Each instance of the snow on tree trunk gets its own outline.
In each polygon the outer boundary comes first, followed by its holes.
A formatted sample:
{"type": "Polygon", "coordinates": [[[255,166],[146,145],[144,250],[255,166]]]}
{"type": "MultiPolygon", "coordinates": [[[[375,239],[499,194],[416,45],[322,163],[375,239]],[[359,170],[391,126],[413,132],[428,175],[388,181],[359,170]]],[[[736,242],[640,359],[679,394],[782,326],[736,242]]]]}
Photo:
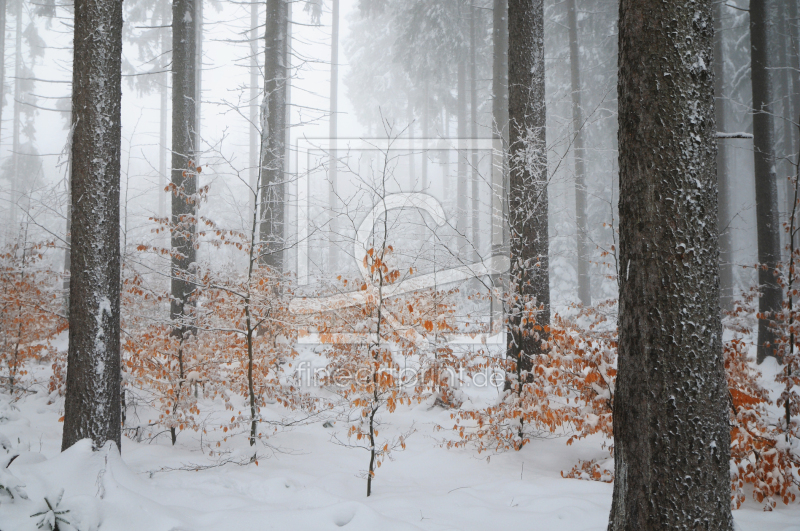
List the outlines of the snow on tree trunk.
{"type": "Polygon", "coordinates": [[[730,502],[728,398],[724,367],[719,299],[719,269],[714,101],[712,0],[702,0],[689,4],[656,0],[622,0],[620,4],[618,98],[619,102],[620,232],[619,360],[613,412],[615,479],[609,531],[628,531],[663,528],[733,530],[730,502]]]}
{"type": "Polygon", "coordinates": [[[773,93],[769,68],[768,27],[768,7],[766,2],[753,2],[750,9],[751,65],[751,79],[752,83],[755,185],[758,250],[758,262],[762,267],[758,271],[758,282],[760,287],[759,310],[767,318],[759,320],[758,333],[757,362],[762,362],[766,356],[773,354],[776,337],[769,325],[769,313],[781,311],[782,291],[776,280],[775,272],[781,255],[776,167],[773,107],[773,93]]]}
{"type": "Polygon", "coordinates": [[[581,99],[580,66],[576,0],[567,0],[570,60],[572,108],[573,133],[574,137],[573,146],[575,173],[575,201],[576,209],[578,298],[581,304],[587,307],[591,305],[591,280],[589,272],[589,251],[587,217],[587,201],[585,177],[585,158],[583,124],[583,113],[581,99]]]}
{"type": "Polygon", "coordinates": [[[508,193],[511,261],[512,265],[511,280],[516,297],[510,302],[508,355],[517,360],[518,371],[528,371],[531,367],[530,357],[542,353],[542,339],[546,337],[546,328],[550,321],[549,269],[548,260],[548,216],[545,102],[544,23],[543,0],[508,0],[508,64],[510,176],[508,193]]]}
{"type": "Polygon", "coordinates": [[[115,0],[75,0],[75,8],[72,116],[73,129],[72,158],[71,272],[69,322],[69,347],[62,451],[84,438],[91,438],[96,449],[109,440],[120,446],[121,427],[120,394],[120,194],[122,4],[115,0]]]}
{"type": "Polygon", "coordinates": [[[175,190],[172,195],[172,224],[180,229],[172,232],[171,246],[173,251],[171,289],[172,293],[171,317],[174,321],[182,319],[193,288],[184,278],[197,257],[193,244],[195,203],[186,199],[193,198],[197,190],[195,176],[196,172],[194,163],[196,114],[195,101],[196,90],[195,57],[196,20],[194,0],[174,0],[172,10],[172,157],[171,180],[175,190]]]}
{"type": "Polygon", "coordinates": [[[267,5],[265,41],[264,96],[261,111],[261,169],[262,174],[260,195],[261,207],[259,240],[265,246],[262,250],[262,263],[278,271],[283,269],[284,225],[284,167],[286,132],[286,104],[289,75],[287,64],[289,5],[288,0],[268,0],[267,5]]]}

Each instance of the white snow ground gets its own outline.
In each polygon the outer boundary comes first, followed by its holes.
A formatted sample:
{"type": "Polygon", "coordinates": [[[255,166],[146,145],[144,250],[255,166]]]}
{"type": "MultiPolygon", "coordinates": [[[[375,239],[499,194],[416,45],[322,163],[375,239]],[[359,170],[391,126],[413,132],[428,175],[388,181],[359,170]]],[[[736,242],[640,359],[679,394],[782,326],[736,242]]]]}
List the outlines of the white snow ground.
{"type": "MultiPolygon", "coordinates": [[[[282,530],[477,530],[516,528],[550,530],[606,530],[612,491],[611,484],[560,478],[560,470],[568,470],[580,459],[608,457],[599,439],[581,441],[567,448],[564,438],[535,441],[519,452],[493,456],[489,463],[470,449],[441,449],[437,443],[445,434],[433,430],[434,424],[452,425],[448,412],[422,404],[384,416],[388,431],[408,428],[415,420],[416,433],[408,439],[407,451],[398,452],[378,470],[372,497],[365,498],[366,481],[357,475],[367,467],[368,453],[331,443],[332,432],[347,430],[340,421],[333,429],[324,428],[321,421],[275,435],[269,442],[284,451],[270,453],[261,445],[259,465],[240,466],[233,464],[197,471],[158,471],[163,468],[178,468],[190,463],[211,464],[215,460],[200,451],[199,433],[183,432],[174,448],[164,436],[149,444],[123,438],[122,456],[110,449],[92,453],[87,440],[60,454],[62,401],[48,405],[48,394],[42,391],[11,404],[9,396],[0,393],[0,468],[12,455],[20,454],[0,476],[0,484],[9,473],[25,484],[28,500],[0,497],[0,531],[33,531],[41,517],[29,516],[46,509],[44,497],[55,502],[62,488],[65,492],[57,510],[70,510],[61,516],[72,524],[61,529],[133,531],[282,530]]],[[[800,503],[765,513],[752,499],[734,513],[738,528],[744,531],[768,530],[775,531],[800,530],[800,503]]],[[[244,435],[228,441],[232,459],[253,455],[244,435]]]]}

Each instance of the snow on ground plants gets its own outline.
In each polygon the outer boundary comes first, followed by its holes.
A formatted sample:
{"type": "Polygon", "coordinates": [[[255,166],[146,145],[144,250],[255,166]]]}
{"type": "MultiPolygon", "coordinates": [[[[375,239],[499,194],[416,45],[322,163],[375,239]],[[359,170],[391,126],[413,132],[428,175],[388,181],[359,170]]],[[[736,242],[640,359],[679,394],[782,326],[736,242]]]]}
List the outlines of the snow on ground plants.
{"type": "MultiPolygon", "coordinates": [[[[446,449],[440,445],[449,434],[434,427],[451,425],[450,411],[426,402],[398,407],[394,413],[382,416],[387,437],[412,431],[404,451],[394,451],[377,472],[371,497],[366,499],[363,473],[367,466],[367,452],[336,443],[347,440],[348,422],[339,418],[335,422],[323,415],[289,429],[282,429],[256,446],[257,464],[250,461],[254,451],[245,432],[231,436],[209,457],[211,443],[198,432],[183,432],[173,447],[168,433],[139,441],[124,437],[121,455],[110,445],[94,453],[86,440],[60,453],[63,399],[53,401],[45,385],[34,384],[23,397],[0,396],[0,531],[47,529],[77,530],[160,531],[245,529],[260,530],[320,530],[345,528],[355,530],[485,530],[523,525],[532,530],[605,530],[612,493],[611,483],[561,478],[561,472],[570,470],[579,460],[595,460],[612,469],[607,449],[601,449],[602,441],[596,434],[566,446],[566,437],[533,440],[521,450],[488,456],[469,447],[446,449]]],[[[739,530],[800,530],[800,504],[780,505],[768,513],[748,495],[742,507],[733,513],[739,530]]],[[[761,366],[763,382],[771,382],[779,367],[771,358],[761,366]]],[[[33,381],[46,382],[50,368],[35,364],[30,367],[33,381]]],[[[210,425],[231,413],[221,407],[205,420],[210,425]]],[[[278,403],[266,406],[277,419],[284,413],[278,403]]]]}

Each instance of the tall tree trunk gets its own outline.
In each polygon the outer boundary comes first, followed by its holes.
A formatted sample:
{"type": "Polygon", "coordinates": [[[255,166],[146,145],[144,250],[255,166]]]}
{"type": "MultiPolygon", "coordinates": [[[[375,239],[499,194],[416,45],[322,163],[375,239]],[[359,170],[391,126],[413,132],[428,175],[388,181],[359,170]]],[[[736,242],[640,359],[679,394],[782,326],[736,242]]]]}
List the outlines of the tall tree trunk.
{"type": "MultiPolygon", "coordinates": [[[[508,185],[507,180],[508,176],[506,154],[508,143],[508,28],[507,20],[508,12],[507,0],[493,0],[492,28],[493,48],[492,83],[492,111],[493,167],[499,167],[500,171],[492,170],[491,231],[491,254],[507,252],[506,246],[508,242],[508,203],[507,199],[508,185]]],[[[491,327],[494,332],[497,322],[502,322],[502,302],[493,297],[491,301],[491,327]]],[[[494,285],[498,285],[503,278],[498,276],[492,279],[494,285]]]]}
{"type": "Polygon", "coordinates": [[[339,38],[339,0],[332,0],[332,9],[331,52],[330,89],[329,100],[330,108],[329,131],[330,164],[329,175],[329,201],[330,229],[333,235],[329,243],[329,272],[334,272],[337,259],[337,250],[334,240],[337,236],[338,229],[336,221],[338,178],[337,158],[338,154],[338,92],[339,70],[338,60],[339,38]]]}
{"type": "Polygon", "coordinates": [[[471,153],[471,209],[472,216],[471,223],[472,245],[474,250],[472,259],[479,260],[481,247],[480,236],[480,209],[479,194],[480,180],[478,170],[478,152],[475,148],[475,143],[478,136],[477,69],[477,31],[478,17],[481,12],[475,5],[470,5],[470,91],[471,153]]]}
{"type": "Polygon", "coordinates": [[[160,92],[159,151],[159,191],[158,216],[163,219],[167,216],[166,209],[166,196],[165,192],[167,176],[167,156],[169,148],[167,134],[168,123],[169,87],[169,81],[170,75],[167,70],[169,64],[168,55],[170,49],[169,34],[166,30],[170,15],[170,11],[168,2],[163,2],[161,18],[162,27],[160,40],[161,62],[163,72],[161,76],[160,92]]]}
{"type": "MultiPolygon", "coordinates": [[[[171,318],[173,322],[173,334],[180,339],[181,345],[190,328],[186,318],[191,296],[194,290],[193,283],[186,278],[192,271],[196,258],[194,237],[196,224],[196,202],[194,198],[197,190],[196,154],[197,150],[196,107],[196,66],[197,62],[196,49],[197,26],[196,0],[173,0],[172,11],[172,156],[171,178],[173,186],[171,218],[173,227],[171,238],[172,255],[171,294],[171,318]]],[[[177,355],[179,378],[184,379],[183,351],[180,345],[177,355]]],[[[171,430],[172,444],[176,443],[176,431],[174,426],[171,430]]],[[[174,396],[173,413],[181,396],[174,396]]]]}
{"type": "Polygon", "coordinates": [[[120,376],[120,211],[121,91],[122,3],[116,0],[75,0],[75,8],[72,114],[73,133],[72,152],[72,269],[70,293],[68,365],[62,451],[84,438],[91,438],[95,449],[112,440],[120,448],[121,437],[120,376]]]}
{"type": "Polygon", "coordinates": [[[284,233],[284,167],[286,136],[286,92],[289,74],[287,69],[288,49],[288,16],[289,4],[288,0],[267,0],[265,41],[264,96],[261,109],[261,192],[260,241],[263,245],[261,262],[278,272],[283,271],[284,233]]]}
{"type": "Polygon", "coordinates": [[[7,0],[0,0],[0,125],[2,122],[2,111],[5,104],[5,98],[6,94],[5,87],[5,68],[6,64],[5,59],[6,20],[7,6],[7,0]]]}
{"type": "Polygon", "coordinates": [[[759,319],[758,330],[757,360],[760,364],[768,355],[774,355],[776,337],[769,325],[770,317],[782,308],[782,291],[776,280],[776,269],[781,256],[776,168],[773,105],[773,93],[770,72],[768,37],[768,2],[757,1],[750,4],[751,72],[753,107],[754,161],[758,253],[758,260],[761,266],[758,271],[760,293],[759,302],[759,312],[765,318],[759,319]]]}
{"type": "Polygon", "coordinates": [[[466,85],[466,73],[467,67],[466,58],[462,57],[458,59],[457,72],[457,144],[458,148],[457,161],[457,220],[456,227],[458,234],[458,255],[462,256],[466,246],[467,222],[468,215],[467,208],[467,169],[468,155],[466,138],[467,134],[467,105],[468,97],[466,85]]]}
{"type": "Polygon", "coordinates": [[[422,115],[422,148],[421,189],[423,192],[427,192],[428,186],[428,161],[429,157],[428,148],[429,126],[430,105],[429,98],[429,80],[426,75],[424,82],[424,93],[422,115]]]}
{"type": "Polygon", "coordinates": [[[171,246],[175,255],[172,259],[172,291],[171,318],[178,321],[185,316],[185,307],[193,290],[192,284],[183,279],[196,259],[193,239],[195,227],[194,219],[195,209],[194,200],[189,200],[197,191],[195,164],[196,138],[196,34],[197,17],[195,12],[196,0],[174,0],[172,7],[172,156],[171,181],[178,193],[172,193],[172,223],[181,230],[173,230],[171,246]]]}
{"type": "MultiPolygon", "coordinates": [[[[728,310],[732,308],[734,289],[733,264],[733,249],[732,236],[728,225],[731,219],[729,170],[727,166],[726,149],[726,140],[721,140],[718,144],[716,163],[717,167],[719,243],[720,251],[720,302],[722,310],[728,310]]],[[[725,79],[723,35],[720,31],[723,11],[724,7],[722,2],[717,2],[714,8],[715,29],[714,50],[714,65],[715,117],[718,131],[727,132],[725,101],[724,91],[725,79]]]]}
{"type": "Polygon", "coordinates": [[[17,0],[15,8],[15,21],[16,25],[15,38],[14,96],[14,106],[12,130],[12,165],[13,173],[12,178],[10,212],[8,229],[12,240],[16,237],[18,229],[18,206],[21,196],[22,183],[20,174],[20,137],[22,89],[21,88],[22,66],[22,0],[17,0]]]}
{"type": "Polygon", "coordinates": [[[713,39],[712,0],[697,0],[689,10],[682,3],[657,0],[621,0],[619,30],[619,77],[620,251],[619,364],[614,405],[615,484],[608,531],[639,531],[659,528],[733,530],[730,502],[728,394],[723,363],[722,332],[719,304],[719,255],[717,242],[716,131],[714,116],[713,39]]]}
{"type": "Polygon", "coordinates": [[[250,171],[249,180],[254,199],[252,207],[256,208],[258,202],[257,183],[259,160],[259,134],[258,117],[259,111],[258,94],[259,90],[258,47],[258,16],[259,2],[253,1],[250,5],[250,32],[249,36],[250,44],[250,105],[249,109],[250,129],[250,156],[249,161],[250,171]]]}
{"type": "Polygon", "coordinates": [[[509,219],[513,290],[517,296],[509,309],[509,339],[508,356],[516,360],[518,377],[523,381],[527,378],[521,373],[530,371],[532,357],[543,352],[542,342],[546,337],[550,319],[550,308],[548,242],[548,218],[544,41],[544,15],[543,0],[508,0],[508,38],[509,138],[510,172],[509,189],[509,219]]]}
{"type": "MultiPolygon", "coordinates": [[[[792,123],[790,127],[792,134],[791,146],[796,146],[800,138],[798,134],[797,125],[794,121],[800,112],[800,21],[798,11],[798,0],[792,0],[787,3],[787,9],[788,51],[787,49],[788,58],[790,85],[790,100],[792,123]]],[[[792,160],[796,163],[800,162],[793,147],[789,152],[792,156],[792,160]]],[[[800,247],[797,237],[795,239],[795,248],[800,247]]]]}
{"type": "Polygon", "coordinates": [[[588,240],[587,205],[583,119],[581,97],[580,66],[576,0],[567,0],[571,81],[573,135],[573,151],[575,171],[575,203],[576,207],[578,299],[582,305],[586,307],[591,306],[591,280],[589,268],[589,247],[588,240]]]}
{"type": "Polygon", "coordinates": [[[493,131],[496,138],[503,140],[506,147],[508,143],[508,114],[509,110],[508,89],[508,0],[493,0],[493,54],[492,103],[493,131]]]}
{"type": "MultiPolygon", "coordinates": [[[[195,14],[196,18],[195,25],[195,68],[194,72],[195,78],[195,126],[194,145],[195,149],[194,160],[195,164],[199,167],[200,163],[199,159],[201,148],[201,131],[202,123],[201,119],[202,101],[202,67],[203,45],[203,10],[204,0],[195,0],[195,14]]],[[[199,174],[196,178],[199,182],[199,174]]]]}

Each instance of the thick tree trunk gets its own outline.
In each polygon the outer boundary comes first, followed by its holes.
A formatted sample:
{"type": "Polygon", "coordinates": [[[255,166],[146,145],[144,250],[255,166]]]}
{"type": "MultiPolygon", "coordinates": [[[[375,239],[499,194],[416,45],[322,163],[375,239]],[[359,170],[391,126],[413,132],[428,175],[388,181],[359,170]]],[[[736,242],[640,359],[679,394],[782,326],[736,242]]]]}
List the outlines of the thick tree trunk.
{"type": "MultiPolygon", "coordinates": [[[[728,310],[732,308],[734,289],[733,264],[733,249],[732,236],[728,226],[731,220],[729,172],[727,165],[726,152],[727,142],[723,140],[718,143],[718,149],[716,158],[718,191],[718,212],[720,259],[720,305],[723,310],[728,310]]],[[[727,133],[725,110],[724,84],[725,79],[723,36],[719,31],[724,7],[720,1],[714,8],[715,28],[714,51],[714,65],[715,117],[718,131],[727,133]]]]}
{"type": "Polygon", "coordinates": [[[766,318],[759,319],[758,331],[757,362],[761,362],[769,355],[774,355],[775,335],[769,324],[770,317],[782,307],[782,291],[776,280],[776,269],[781,256],[776,167],[773,107],[773,94],[770,72],[768,37],[768,3],[763,1],[755,1],[750,6],[751,67],[753,106],[753,119],[755,186],[758,250],[758,260],[761,266],[757,272],[760,291],[759,312],[766,318]]]}
{"type": "Polygon", "coordinates": [[[543,0],[508,0],[508,48],[509,134],[510,177],[508,190],[511,263],[511,280],[516,297],[509,309],[509,340],[508,355],[517,361],[518,377],[530,370],[532,357],[543,352],[542,342],[546,337],[550,319],[549,267],[548,252],[548,217],[544,49],[544,17],[543,0]]]}
{"type": "Polygon", "coordinates": [[[582,306],[591,306],[591,279],[589,269],[589,253],[587,215],[587,205],[583,119],[581,99],[580,65],[576,5],[576,0],[567,0],[567,12],[568,16],[571,81],[573,136],[573,151],[575,171],[575,191],[577,246],[577,282],[578,298],[582,306]]]}
{"type": "Polygon", "coordinates": [[[332,7],[331,52],[330,90],[329,99],[330,108],[329,131],[330,160],[329,179],[329,212],[331,225],[332,237],[329,243],[329,271],[334,272],[337,259],[336,245],[333,240],[337,237],[338,228],[336,222],[338,179],[337,157],[338,141],[338,82],[339,78],[338,69],[339,27],[339,0],[333,0],[332,7]]]}
{"type": "Polygon", "coordinates": [[[75,8],[72,116],[73,131],[72,154],[72,264],[70,292],[68,369],[62,451],[84,438],[91,438],[95,449],[112,440],[119,449],[121,440],[120,381],[120,195],[122,4],[116,0],[75,0],[75,8]]]}
{"type": "MultiPolygon", "coordinates": [[[[196,259],[194,244],[195,218],[195,202],[193,197],[197,190],[195,163],[196,141],[196,48],[196,0],[174,0],[172,8],[172,159],[171,180],[177,192],[173,192],[171,217],[173,226],[179,229],[172,232],[171,243],[174,255],[172,259],[172,287],[171,319],[182,321],[194,286],[185,279],[196,259]]],[[[181,322],[176,325],[176,333],[183,334],[186,330],[186,324],[181,322]]]]}
{"type": "Polygon", "coordinates": [[[712,0],[698,0],[689,10],[681,3],[656,0],[620,0],[619,77],[620,253],[619,362],[614,405],[615,483],[608,531],[635,531],[661,529],[733,530],[730,502],[728,396],[723,363],[721,320],[719,306],[719,257],[717,241],[716,130],[714,115],[713,42],[712,0]]]}
{"type": "MultiPolygon", "coordinates": [[[[171,179],[173,186],[171,218],[173,228],[171,236],[172,257],[171,262],[171,318],[173,322],[173,334],[182,340],[191,329],[187,316],[187,311],[195,285],[186,277],[192,273],[196,259],[195,239],[196,221],[197,164],[196,157],[198,149],[197,124],[197,75],[196,71],[197,59],[196,40],[199,17],[196,11],[197,0],[173,0],[172,11],[172,155],[171,179]]],[[[182,381],[184,377],[183,347],[179,347],[177,354],[178,376],[182,381]]],[[[171,427],[172,445],[176,442],[176,428],[171,427]]],[[[180,383],[178,395],[174,397],[173,413],[180,398],[180,383]]]]}
{"type": "Polygon", "coordinates": [[[284,166],[286,143],[286,95],[289,73],[287,68],[288,34],[288,16],[289,4],[288,0],[267,0],[265,43],[265,74],[264,97],[261,109],[261,190],[260,241],[263,245],[261,262],[279,272],[283,270],[284,234],[284,166]]]}

